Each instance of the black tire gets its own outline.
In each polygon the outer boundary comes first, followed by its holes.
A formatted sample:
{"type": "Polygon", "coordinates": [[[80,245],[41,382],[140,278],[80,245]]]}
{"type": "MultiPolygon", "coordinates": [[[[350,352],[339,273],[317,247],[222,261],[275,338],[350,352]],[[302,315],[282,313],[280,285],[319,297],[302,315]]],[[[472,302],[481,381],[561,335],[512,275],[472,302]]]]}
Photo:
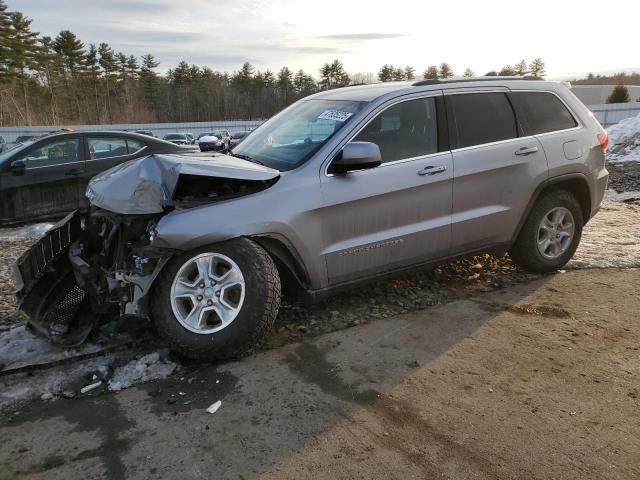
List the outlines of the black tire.
{"type": "Polygon", "coordinates": [[[238,357],[249,352],[272,327],[277,317],[281,298],[281,285],[277,269],[272,259],[264,249],[249,239],[240,238],[212,245],[205,246],[180,255],[170,261],[160,274],[152,291],[152,313],[155,324],[160,334],[169,341],[172,349],[190,358],[202,360],[220,360],[238,357]],[[215,252],[226,256],[233,260],[241,270],[245,283],[245,298],[240,310],[234,320],[226,327],[214,333],[195,333],[183,327],[173,313],[171,302],[171,287],[176,274],[183,264],[196,255],[209,252],[215,252]]]}
{"type": "Polygon", "coordinates": [[[572,257],[579,244],[584,223],[582,208],[575,197],[570,193],[564,190],[552,190],[542,195],[531,210],[523,227],[509,253],[514,263],[529,271],[536,273],[544,273],[556,271],[564,266],[572,257]],[[543,256],[538,249],[537,244],[538,229],[545,215],[555,207],[563,207],[570,211],[574,220],[574,233],[572,241],[568,249],[561,255],[554,259],[550,259],[543,256]]]}

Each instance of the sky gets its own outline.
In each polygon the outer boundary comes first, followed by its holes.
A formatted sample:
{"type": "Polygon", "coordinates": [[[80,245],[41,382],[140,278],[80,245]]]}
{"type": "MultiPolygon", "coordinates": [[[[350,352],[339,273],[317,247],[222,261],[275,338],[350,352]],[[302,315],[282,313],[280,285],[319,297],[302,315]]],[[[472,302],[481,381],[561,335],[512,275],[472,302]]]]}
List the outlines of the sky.
{"type": "Polygon", "coordinates": [[[483,0],[436,1],[414,0],[224,0],[6,0],[9,10],[18,10],[33,19],[32,28],[44,35],[55,36],[61,29],[75,32],[85,44],[107,42],[118,51],[138,56],[150,52],[161,62],[160,71],[173,67],[181,60],[218,70],[234,71],[247,60],[259,69],[276,71],[285,65],[294,70],[301,68],[317,77],[319,66],[336,58],[342,60],[348,73],[375,72],[385,63],[401,66],[412,65],[419,74],[429,65],[447,61],[459,75],[469,66],[477,75],[538,56],[546,62],[548,78],[569,78],[595,72],[640,69],[640,50],[637,29],[622,20],[640,18],[640,0],[614,0],[608,3],[570,0],[505,1],[483,0]],[[613,27],[612,12],[621,15],[620,27],[613,27]]]}

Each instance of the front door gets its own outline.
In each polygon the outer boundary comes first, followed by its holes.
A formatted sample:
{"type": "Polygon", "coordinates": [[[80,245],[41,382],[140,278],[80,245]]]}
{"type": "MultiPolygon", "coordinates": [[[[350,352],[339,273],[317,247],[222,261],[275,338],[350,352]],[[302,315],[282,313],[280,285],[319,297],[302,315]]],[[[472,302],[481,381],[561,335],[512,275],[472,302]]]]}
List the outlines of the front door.
{"type": "Polygon", "coordinates": [[[381,148],[383,164],[376,168],[339,175],[321,172],[321,186],[324,203],[322,218],[323,244],[329,284],[334,285],[446,256],[449,250],[451,237],[452,157],[444,145],[439,146],[435,96],[399,102],[386,107],[369,122],[352,140],[374,142],[381,148]]]}
{"type": "Polygon", "coordinates": [[[83,158],[80,137],[66,137],[53,139],[35,146],[23,157],[26,162],[26,171],[24,175],[5,177],[10,195],[14,198],[22,213],[23,220],[27,220],[64,214],[78,207],[80,198],[80,180],[85,170],[85,163],[83,158]]]}

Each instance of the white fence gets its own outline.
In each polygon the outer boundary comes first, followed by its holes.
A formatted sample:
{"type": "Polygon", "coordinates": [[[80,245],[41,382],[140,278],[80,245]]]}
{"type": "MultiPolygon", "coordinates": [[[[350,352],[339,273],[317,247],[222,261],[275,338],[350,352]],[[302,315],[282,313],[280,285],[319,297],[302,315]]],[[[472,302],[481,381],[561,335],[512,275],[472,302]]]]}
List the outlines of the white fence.
{"type": "Polygon", "coordinates": [[[109,130],[126,131],[131,131],[144,130],[153,132],[154,135],[161,138],[168,133],[192,133],[196,135],[213,131],[220,129],[227,129],[232,133],[238,131],[254,128],[262,124],[265,120],[239,120],[233,121],[190,122],[186,123],[164,123],[130,124],[88,125],[29,126],[6,127],[0,128],[0,134],[6,142],[13,142],[18,136],[27,135],[39,135],[63,128],[70,128],[76,131],[109,130]]]}
{"type": "Polygon", "coordinates": [[[630,102],[626,103],[606,104],[588,105],[588,107],[594,114],[594,115],[605,128],[618,123],[624,119],[636,116],[640,113],[640,102],[630,102]]]}

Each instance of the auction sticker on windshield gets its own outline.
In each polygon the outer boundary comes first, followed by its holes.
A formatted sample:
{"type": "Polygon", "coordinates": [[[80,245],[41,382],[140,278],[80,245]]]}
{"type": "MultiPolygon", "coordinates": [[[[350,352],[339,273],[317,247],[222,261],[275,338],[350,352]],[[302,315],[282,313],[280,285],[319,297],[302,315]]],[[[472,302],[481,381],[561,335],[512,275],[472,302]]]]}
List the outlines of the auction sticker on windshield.
{"type": "Polygon", "coordinates": [[[318,119],[338,121],[339,122],[344,122],[354,114],[352,113],[343,111],[333,110],[327,110],[318,115],[318,119]]]}

